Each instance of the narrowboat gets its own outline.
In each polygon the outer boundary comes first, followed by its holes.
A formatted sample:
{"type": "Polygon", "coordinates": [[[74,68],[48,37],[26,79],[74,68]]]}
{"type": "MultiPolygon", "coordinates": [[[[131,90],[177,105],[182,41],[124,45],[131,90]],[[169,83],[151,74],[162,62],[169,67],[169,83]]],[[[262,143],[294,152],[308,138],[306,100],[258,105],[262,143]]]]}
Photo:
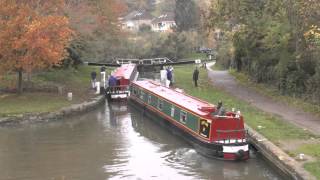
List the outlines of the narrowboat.
{"type": "Polygon", "coordinates": [[[122,64],[121,66],[115,69],[116,70],[111,73],[111,75],[108,80],[108,87],[106,90],[106,94],[109,100],[110,99],[122,99],[127,98],[130,94],[129,87],[131,82],[137,79],[138,77],[137,65],[135,64],[122,64]],[[112,81],[116,81],[117,82],[112,85],[111,81],[112,81]],[[110,79],[113,78],[115,79],[110,79]]]}
{"type": "Polygon", "coordinates": [[[161,117],[156,119],[165,122],[174,128],[172,129],[177,132],[192,144],[198,152],[206,156],[226,160],[247,160],[249,157],[249,148],[245,130],[243,117],[240,113],[228,112],[218,114],[218,110],[216,106],[209,103],[188,95],[179,90],[169,88],[165,87],[158,83],[151,80],[139,80],[131,83],[130,90],[130,101],[139,105],[154,117],[161,117]]]}

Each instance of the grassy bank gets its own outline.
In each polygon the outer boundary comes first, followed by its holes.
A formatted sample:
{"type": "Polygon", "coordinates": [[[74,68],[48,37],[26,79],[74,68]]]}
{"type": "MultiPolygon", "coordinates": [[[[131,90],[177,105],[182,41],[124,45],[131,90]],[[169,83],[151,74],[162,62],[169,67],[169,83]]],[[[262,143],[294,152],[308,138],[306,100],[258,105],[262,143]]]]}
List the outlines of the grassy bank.
{"type": "Polygon", "coordinates": [[[67,106],[71,104],[72,102],[66,100],[66,98],[55,94],[49,93],[25,93],[21,95],[11,94],[6,94],[0,95],[0,117],[9,116],[19,116],[19,115],[24,113],[41,112],[47,112],[55,110],[59,108],[67,106]]]}
{"type": "Polygon", "coordinates": [[[312,113],[320,117],[320,106],[316,105],[304,100],[303,98],[296,98],[288,96],[281,95],[279,91],[276,88],[266,84],[261,84],[253,83],[247,75],[243,73],[239,73],[233,70],[229,71],[238,81],[239,82],[244,85],[254,89],[259,92],[267,96],[276,100],[284,102],[289,105],[298,108],[303,109],[304,111],[312,113]]]}
{"type": "Polygon", "coordinates": [[[206,71],[202,70],[200,72],[200,82],[199,80],[200,87],[196,88],[192,85],[192,80],[193,66],[186,66],[182,67],[175,67],[175,77],[176,85],[184,89],[187,93],[200,98],[208,101],[216,105],[219,100],[222,100],[224,105],[228,109],[234,108],[239,109],[246,118],[246,123],[256,130],[275,142],[279,140],[292,139],[299,138],[308,139],[315,136],[307,132],[290,124],[284,122],[280,120],[280,118],[261,111],[245,102],[237,99],[211,86],[208,79],[206,71]]]}
{"type": "Polygon", "coordinates": [[[185,59],[192,60],[199,59],[203,60],[208,59],[207,55],[205,53],[201,53],[191,52],[185,56],[185,59]]]}
{"type": "MultiPolygon", "coordinates": [[[[95,95],[90,88],[90,74],[94,69],[97,73],[98,71],[97,67],[81,66],[77,69],[56,69],[48,71],[39,72],[32,75],[31,82],[26,82],[29,83],[35,84],[40,87],[51,85],[49,86],[59,87],[58,86],[63,88],[62,94],[58,94],[58,92],[25,92],[20,95],[12,93],[4,93],[0,94],[0,117],[7,116],[18,116],[23,113],[46,112],[53,111],[72,104],[79,103],[95,95]],[[72,91],[73,95],[73,100],[68,102],[67,97],[67,93],[72,91]]],[[[16,75],[9,75],[1,80],[0,86],[5,87],[14,88],[16,83],[16,75]]]]}
{"type": "MultiPolygon", "coordinates": [[[[244,102],[221,91],[211,85],[208,78],[206,70],[201,69],[200,74],[199,82],[200,86],[197,88],[194,87],[192,83],[192,75],[194,67],[192,66],[182,66],[175,68],[175,81],[177,86],[185,90],[189,94],[198,97],[216,105],[219,100],[223,100],[224,106],[228,109],[235,108],[240,110],[244,117],[247,124],[270,140],[275,144],[280,146],[287,141],[304,141],[319,138],[312,134],[304,130],[284,121],[279,117],[266,113],[252,106],[248,103],[244,102]]],[[[299,153],[304,153],[310,155],[316,159],[316,162],[306,164],[305,168],[315,175],[316,177],[320,178],[320,172],[316,170],[319,169],[317,166],[320,162],[319,158],[313,154],[316,150],[309,152],[306,151],[298,146],[295,150],[288,152],[290,155],[295,156],[299,153]]],[[[319,144],[314,146],[319,147],[319,144]]]]}
{"type": "MultiPolygon", "coordinates": [[[[312,113],[320,117],[320,107],[319,105],[315,105],[301,98],[296,98],[288,96],[281,95],[280,93],[275,87],[269,86],[265,84],[259,84],[253,83],[247,75],[243,73],[239,73],[235,71],[230,71],[231,74],[235,77],[236,77],[237,81],[244,85],[254,89],[262,94],[263,94],[277,101],[281,101],[286,103],[287,105],[298,108],[303,109],[304,111],[312,113]]],[[[288,152],[294,156],[301,153],[308,155],[314,158],[314,162],[309,162],[304,164],[304,168],[320,179],[320,143],[313,143],[309,144],[304,144],[298,147],[292,152],[288,152]]]]}

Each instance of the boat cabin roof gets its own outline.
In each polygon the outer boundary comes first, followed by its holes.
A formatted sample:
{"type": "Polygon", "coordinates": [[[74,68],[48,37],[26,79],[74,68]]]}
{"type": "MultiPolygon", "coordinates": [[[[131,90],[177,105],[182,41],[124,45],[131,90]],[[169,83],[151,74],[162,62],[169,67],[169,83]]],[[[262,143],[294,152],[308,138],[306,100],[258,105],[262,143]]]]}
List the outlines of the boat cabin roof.
{"type": "Polygon", "coordinates": [[[141,87],[147,90],[152,92],[157,95],[160,96],[168,101],[185,108],[197,114],[202,115],[207,115],[215,111],[215,106],[209,103],[196,98],[188,95],[178,90],[165,87],[156,82],[149,80],[142,80],[140,81],[135,81],[134,84],[136,84],[141,87]]]}
{"type": "Polygon", "coordinates": [[[122,64],[121,67],[117,68],[115,72],[112,74],[114,77],[121,78],[123,77],[125,79],[130,79],[130,77],[132,74],[136,66],[136,64],[122,64]]]}

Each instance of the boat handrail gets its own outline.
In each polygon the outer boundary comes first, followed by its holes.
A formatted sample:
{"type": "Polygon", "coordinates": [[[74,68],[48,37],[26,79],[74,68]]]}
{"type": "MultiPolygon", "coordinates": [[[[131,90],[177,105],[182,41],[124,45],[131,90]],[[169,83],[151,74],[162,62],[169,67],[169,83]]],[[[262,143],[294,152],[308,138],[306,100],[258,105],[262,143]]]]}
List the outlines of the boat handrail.
{"type": "Polygon", "coordinates": [[[233,116],[219,115],[214,115],[215,118],[220,118],[217,120],[222,119],[220,120],[227,118],[233,118],[240,119],[240,116],[233,116]]]}
{"type": "Polygon", "coordinates": [[[239,132],[244,132],[248,130],[245,129],[238,129],[234,130],[216,130],[217,133],[226,133],[239,132]]]}
{"type": "Polygon", "coordinates": [[[106,92],[108,94],[125,94],[129,93],[126,91],[129,91],[129,85],[119,85],[115,86],[111,86],[107,87],[106,92]]]}

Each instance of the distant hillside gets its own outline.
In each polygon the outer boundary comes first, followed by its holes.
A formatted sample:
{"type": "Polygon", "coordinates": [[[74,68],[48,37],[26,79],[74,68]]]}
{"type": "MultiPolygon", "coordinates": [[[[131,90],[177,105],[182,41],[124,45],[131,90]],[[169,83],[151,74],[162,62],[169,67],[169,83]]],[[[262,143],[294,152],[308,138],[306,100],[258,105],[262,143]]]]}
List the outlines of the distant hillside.
{"type": "Polygon", "coordinates": [[[154,10],[155,5],[157,2],[157,0],[124,0],[127,4],[128,5],[128,9],[129,11],[140,10],[145,10],[150,11],[154,10]]]}
{"type": "Polygon", "coordinates": [[[155,8],[153,12],[154,15],[157,16],[170,12],[174,12],[175,6],[175,0],[156,0],[155,8]]]}

